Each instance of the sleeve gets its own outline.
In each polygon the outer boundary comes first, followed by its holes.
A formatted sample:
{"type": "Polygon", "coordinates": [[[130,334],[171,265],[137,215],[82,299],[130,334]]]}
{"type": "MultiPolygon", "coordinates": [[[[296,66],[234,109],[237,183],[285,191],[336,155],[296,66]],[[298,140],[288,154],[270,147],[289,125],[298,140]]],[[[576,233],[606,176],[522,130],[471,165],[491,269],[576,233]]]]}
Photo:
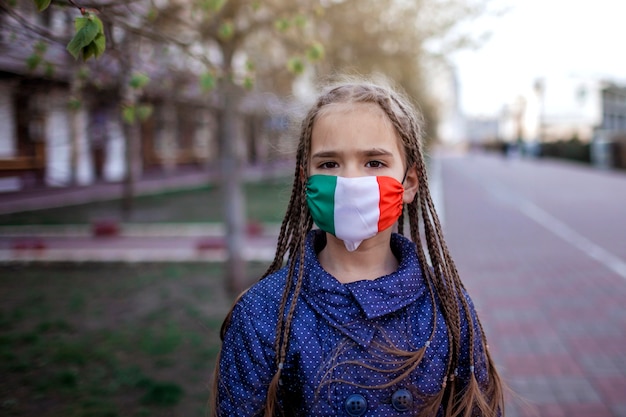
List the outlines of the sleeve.
{"type": "Polygon", "coordinates": [[[267,316],[246,308],[246,304],[241,300],[233,309],[230,325],[225,334],[220,354],[217,388],[217,416],[254,416],[261,415],[265,404],[268,386],[276,371],[274,348],[275,330],[275,324],[270,322],[267,316]]]}

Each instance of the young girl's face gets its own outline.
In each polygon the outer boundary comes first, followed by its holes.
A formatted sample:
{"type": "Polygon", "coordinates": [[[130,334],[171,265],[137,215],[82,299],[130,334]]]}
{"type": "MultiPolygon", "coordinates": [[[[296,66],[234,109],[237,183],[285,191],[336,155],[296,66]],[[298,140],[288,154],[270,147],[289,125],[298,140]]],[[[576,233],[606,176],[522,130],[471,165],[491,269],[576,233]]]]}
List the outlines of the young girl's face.
{"type": "MultiPolygon", "coordinates": [[[[310,175],[321,174],[348,177],[371,176],[390,176],[401,182],[405,176],[406,166],[401,142],[393,126],[383,111],[377,105],[368,103],[336,104],[325,107],[314,123],[311,140],[310,175]]],[[[410,170],[403,185],[407,188],[407,180],[414,181],[414,170],[410,170]]],[[[413,199],[405,194],[405,203],[408,198],[413,199]]]]}

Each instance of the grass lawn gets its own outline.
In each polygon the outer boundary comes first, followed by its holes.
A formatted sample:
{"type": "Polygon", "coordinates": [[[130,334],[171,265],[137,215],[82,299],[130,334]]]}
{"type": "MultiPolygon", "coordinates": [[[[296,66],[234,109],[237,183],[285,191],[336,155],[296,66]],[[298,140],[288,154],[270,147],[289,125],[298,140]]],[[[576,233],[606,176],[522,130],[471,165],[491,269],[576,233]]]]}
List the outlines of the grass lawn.
{"type": "MultiPolygon", "coordinates": [[[[0,264],[0,416],[76,417],[206,416],[210,382],[215,356],[219,348],[219,326],[232,301],[223,288],[221,265],[208,263],[110,264],[95,263],[69,264],[0,264]]],[[[249,274],[256,279],[267,265],[255,263],[249,266],[249,274]]]]}
{"type": "MultiPolygon", "coordinates": [[[[218,222],[223,220],[223,211],[219,187],[208,186],[200,188],[136,197],[134,204],[134,210],[127,221],[141,223],[176,222],[218,222]]],[[[24,225],[39,224],[48,225],[71,224],[88,224],[95,220],[113,218],[122,219],[120,200],[112,200],[57,208],[0,215],[0,225],[24,225]]],[[[248,220],[267,222],[281,222],[286,210],[290,195],[292,180],[287,178],[245,184],[244,188],[248,220]]]]}

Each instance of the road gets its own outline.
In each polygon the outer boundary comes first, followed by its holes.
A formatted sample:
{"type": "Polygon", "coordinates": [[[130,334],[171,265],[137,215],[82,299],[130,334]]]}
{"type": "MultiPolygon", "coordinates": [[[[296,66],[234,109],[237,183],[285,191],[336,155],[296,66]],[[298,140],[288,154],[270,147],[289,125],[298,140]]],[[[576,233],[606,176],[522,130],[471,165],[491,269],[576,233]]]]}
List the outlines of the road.
{"type": "Polygon", "coordinates": [[[570,417],[574,416],[597,417],[626,415],[626,173],[600,171],[583,165],[535,160],[510,160],[482,154],[471,154],[463,157],[447,156],[440,159],[444,209],[444,233],[460,273],[479,311],[489,339],[490,347],[505,380],[513,391],[507,412],[508,416],[570,417]]]}

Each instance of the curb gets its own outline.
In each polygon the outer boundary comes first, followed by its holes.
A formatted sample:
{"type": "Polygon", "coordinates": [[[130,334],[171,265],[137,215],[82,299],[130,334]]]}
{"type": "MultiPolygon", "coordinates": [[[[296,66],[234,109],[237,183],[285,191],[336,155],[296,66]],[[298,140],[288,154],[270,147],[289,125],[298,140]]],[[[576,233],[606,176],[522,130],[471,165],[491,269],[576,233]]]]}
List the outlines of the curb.
{"type": "MultiPolygon", "coordinates": [[[[224,225],[220,223],[161,223],[155,224],[119,223],[117,237],[221,237],[225,235],[224,225]]],[[[0,226],[0,238],[31,237],[71,237],[82,238],[95,237],[93,225],[81,224],[69,224],[67,225],[34,225],[12,226],[0,226]]],[[[250,233],[256,236],[278,236],[280,229],[280,224],[274,223],[266,223],[261,225],[260,229],[250,233]]]]}
{"type": "MultiPolygon", "coordinates": [[[[223,262],[227,260],[227,252],[223,249],[196,249],[192,248],[174,249],[135,249],[131,250],[125,249],[53,249],[44,248],[40,249],[9,250],[0,249],[0,263],[23,262],[27,263],[42,262],[123,262],[130,263],[153,262],[223,262]]],[[[255,261],[266,262],[274,259],[274,248],[255,248],[249,247],[243,249],[243,256],[246,261],[255,261]]]]}

